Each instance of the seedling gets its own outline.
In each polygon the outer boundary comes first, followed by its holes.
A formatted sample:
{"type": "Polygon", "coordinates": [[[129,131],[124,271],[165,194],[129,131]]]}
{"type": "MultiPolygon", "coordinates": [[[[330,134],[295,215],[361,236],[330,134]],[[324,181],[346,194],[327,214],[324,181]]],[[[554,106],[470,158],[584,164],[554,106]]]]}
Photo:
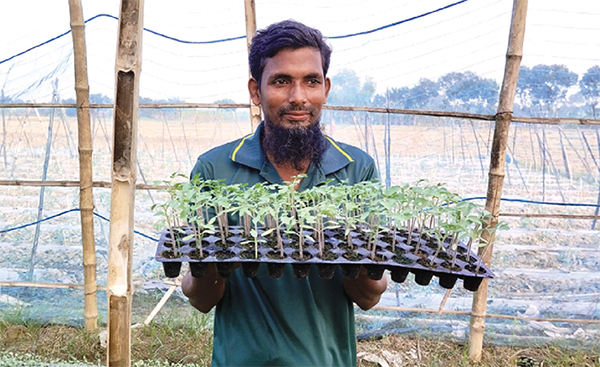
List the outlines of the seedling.
{"type": "MultiPolygon", "coordinates": [[[[229,223],[239,223],[246,238],[241,244],[252,244],[254,248],[254,258],[259,259],[258,249],[262,242],[267,243],[266,237],[272,237],[279,257],[285,258],[284,235],[292,241],[297,239],[299,261],[303,259],[307,239],[318,250],[320,259],[328,260],[325,251],[329,235],[326,231],[341,228],[349,252],[355,252],[357,246],[364,246],[372,260],[376,260],[377,249],[383,247],[379,242],[390,236],[391,251],[395,253],[400,237],[396,234],[406,235],[406,245],[412,246],[415,255],[426,257],[431,267],[436,266],[436,260],[441,254],[452,255],[451,270],[456,264],[459,242],[468,238],[468,257],[472,248],[486,245],[484,233],[491,234],[497,229],[506,228],[501,224],[490,227],[490,215],[478,205],[462,201],[458,195],[450,192],[440,184],[433,185],[422,179],[414,185],[404,185],[385,188],[378,182],[361,182],[351,186],[344,183],[336,185],[329,181],[323,184],[301,192],[295,190],[302,176],[295,177],[293,181],[278,185],[260,183],[250,186],[241,184],[227,185],[217,180],[202,180],[196,177],[188,181],[180,174],[174,174],[165,182],[169,198],[164,204],[156,204],[152,207],[161,218],[159,225],[167,228],[174,243],[174,253],[179,252],[182,241],[186,242],[194,238],[202,256],[202,241],[205,235],[219,233],[222,248],[227,247],[226,242],[229,234],[229,223]],[[434,253],[419,248],[424,241],[434,242],[434,253]],[[181,240],[177,236],[179,232],[188,234],[181,240]],[[364,240],[364,244],[355,241],[353,235],[364,240]]],[[[480,259],[476,272],[482,264],[480,259]]]]}

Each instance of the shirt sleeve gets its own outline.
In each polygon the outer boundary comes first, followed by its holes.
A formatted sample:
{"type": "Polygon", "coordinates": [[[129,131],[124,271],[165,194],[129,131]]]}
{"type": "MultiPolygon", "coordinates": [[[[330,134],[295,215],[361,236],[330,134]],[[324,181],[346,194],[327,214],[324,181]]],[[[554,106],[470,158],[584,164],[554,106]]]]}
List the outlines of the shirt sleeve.
{"type": "Polygon", "coordinates": [[[361,181],[364,181],[379,180],[379,173],[377,169],[376,165],[374,161],[372,161],[362,170],[361,175],[361,181]]]}
{"type": "Polygon", "coordinates": [[[202,157],[199,157],[191,172],[190,177],[190,179],[192,179],[197,175],[199,174],[201,179],[205,180],[209,180],[214,179],[214,175],[211,174],[212,170],[202,157]]]}

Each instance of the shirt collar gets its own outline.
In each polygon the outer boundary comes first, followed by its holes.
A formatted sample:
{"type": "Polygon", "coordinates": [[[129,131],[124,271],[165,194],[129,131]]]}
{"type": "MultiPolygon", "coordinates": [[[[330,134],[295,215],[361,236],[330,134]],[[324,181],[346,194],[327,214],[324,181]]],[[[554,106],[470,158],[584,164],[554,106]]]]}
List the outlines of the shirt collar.
{"type": "MultiPolygon", "coordinates": [[[[233,150],[230,157],[235,162],[253,168],[260,171],[264,169],[266,164],[270,165],[261,147],[260,140],[260,134],[263,128],[263,122],[261,122],[254,133],[243,137],[233,150]]],[[[322,171],[323,175],[327,175],[342,169],[350,163],[354,161],[350,153],[344,150],[339,144],[329,137],[326,136],[327,148],[319,165],[318,170],[322,171]]],[[[310,167],[308,172],[311,172],[310,167]]]]}

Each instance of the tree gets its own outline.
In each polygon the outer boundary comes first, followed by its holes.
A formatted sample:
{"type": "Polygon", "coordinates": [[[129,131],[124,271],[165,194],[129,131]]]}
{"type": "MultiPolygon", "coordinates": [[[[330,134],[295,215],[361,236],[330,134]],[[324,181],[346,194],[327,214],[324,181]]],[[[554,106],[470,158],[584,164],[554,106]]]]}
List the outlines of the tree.
{"type": "Polygon", "coordinates": [[[99,93],[95,93],[97,94],[90,94],[90,103],[95,104],[113,104],[113,100],[112,98],[99,93]]]}
{"type": "Polygon", "coordinates": [[[389,108],[403,108],[408,109],[412,108],[410,101],[411,88],[407,87],[401,87],[399,88],[392,88],[387,94],[387,100],[385,95],[377,95],[376,99],[378,107],[386,107],[389,102],[389,108]]]}
{"type": "Polygon", "coordinates": [[[593,118],[596,119],[596,108],[600,102],[600,66],[593,66],[585,73],[579,82],[580,93],[582,94],[585,99],[587,103],[591,108],[593,118]]]}
{"type": "Polygon", "coordinates": [[[217,104],[234,104],[236,103],[233,99],[227,98],[222,99],[216,100],[212,103],[217,104]]]}
{"type": "MultiPolygon", "coordinates": [[[[237,109],[233,108],[220,108],[215,110],[217,115],[224,116],[228,116],[235,117],[237,109]]],[[[217,104],[236,104],[236,103],[233,99],[229,98],[225,98],[217,100],[216,100],[212,103],[217,104]]]]}
{"type": "MultiPolygon", "coordinates": [[[[348,106],[371,106],[375,91],[376,85],[370,77],[366,77],[364,83],[362,83],[354,70],[348,69],[343,69],[335,75],[331,77],[331,89],[327,100],[329,105],[348,106]]],[[[350,114],[339,111],[332,111],[329,113],[333,119],[340,122],[350,118],[350,114]]],[[[327,121],[326,114],[321,120],[327,121]]]]}
{"type": "Polygon", "coordinates": [[[479,113],[487,112],[492,113],[498,100],[499,92],[499,86],[495,80],[491,79],[483,78],[470,71],[464,72],[453,72],[446,74],[440,78],[438,82],[442,91],[446,97],[446,100],[454,107],[460,106],[464,109],[479,113]]]}
{"type": "Polygon", "coordinates": [[[409,108],[422,109],[430,105],[433,100],[440,95],[439,90],[439,83],[426,78],[420,79],[418,84],[414,86],[411,90],[410,97],[409,108]]]}
{"type": "Polygon", "coordinates": [[[367,106],[371,104],[375,92],[376,86],[371,77],[366,77],[365,82],[361,83],[360,79],[357,75],[356,72],[350,69],[343,69],[335,75],[331,77],[332,85],[328,99],[328,103],[334,105],[359,106],[367,106]]]}
{"type": "Polygon", "coordinates": [[[534,106],[538,107],[540,112],[553,113],[562,101],[566,101],[566,96],[569,88],[576,84],[579,76],[563,65],[545,65],[541,64],[530,68],[523,66],[521,67],[517,86],[517,94],[522,104],[530,108],[534,106]]]}
{"type": "MultiPolygon", "coordinates": [[[[439,96],[439,87],[438,83],[426,78],[422,78],[416,85],[411,88],[407,87],[393,88],[388,92],[389,103],[391,108],[419,109],[423,109],[430,105],[433,99],[439,96]]],[[[377,95],[375,100],[378,104],[378,105],[385,101],[385,97],[377,95]]]]}

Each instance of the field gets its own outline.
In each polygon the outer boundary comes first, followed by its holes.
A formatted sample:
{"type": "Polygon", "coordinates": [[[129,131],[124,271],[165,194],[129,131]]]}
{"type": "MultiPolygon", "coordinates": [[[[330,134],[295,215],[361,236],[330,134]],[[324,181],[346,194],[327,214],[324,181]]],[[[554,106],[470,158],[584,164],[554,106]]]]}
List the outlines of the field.
{"type": "MultiPolygon", "coordinates": [[[[600,316],[600,237],[593,220],[553,218],[523,218],[504,215],[500,217],[512,228],[498,234],[491,266],[497,276],[490,282],[488,313],[505,315],[597,321],[600,316]]],[[[383,182],[389,173],[392,184],[413,183],[420,179],[441,183],[466,198],[485,198],[493,124],[488,122],[418,117],[390,116],[391,146],[387,166],[384,142],[385,116],[328,112],[323,121],[325,131],[336,139],[360,146],[378,160],[383,182]]],[[[509,138],[503,198],[522,200],[502,202],[502,214],[549,214],[594,215],[598,198],[599,163],[598,132],[592,127],[513,124],[509,138]],[[540,205],[536,202],[591,204],[587,206],[540,205]]],[[[138,182],[150,183],[166,179],[175,171],[188,174],[199,153],[251,132],[247,110],[151,110],[139,123],[138,155],[139,163],[138,182]]],[[[57,109],[52,120],[51,148],[46,169],[44,164],[49,129],[50,111],[22,110],[5,110],[0,158],[0,180],[41,180],[46,170],[46,181],[78,180],[77,135],[76,121],[57,109]]],[[[36,225],[0,233],[0,281],[33,281],[83,284],[79,212],[72,211],[36,225]]],[[[392,343],[394,353],[401,349],[405,365],[450,365],[432,361],[450,358],[458,365],[466,365],[463,346],[468,336],[468,316],[375,310],[357,313],[357,325],[364,338],[397,334],[374,343],[360,341],[359,351],[372,354],[379,343],[392,343]],[[411,351],[422,356],[413,361],[411,351]]],[[[529,354],[540,365],[570,365],[550,362],[554,348],[567,356],[590,358],[598,351],[598,324],[496,319],[487,319],[486,341],[495,347],[485,349],[493,362],[484,365],[510,365],[524,354],[529,354]],[[543,345],[537,350],[516,349],[543,345]],[[589,354],[565,350],[588,350],[589,354]]],[[[33,322],[35,332],[52,332],[34,325],[82,325],[82,291],[15,287],[3,287],[0,292],[0,313],[6,329],[33,322]]],[[[142,322],[166,288],[162,282],[162,270],[153,259],[157,233],[151,205],[164,199],[164,194],[152,189],[136,192],[135,217],[134,282],[137,290],[136,322],[142,322]]],[[[78,188],[0,186],[0,229],[11,229],[78,208],[78,188]]],[[[380,304],[405,308],[438,309],[445,292],[434,280],[428,288],[419,286],[410,278],[403,284],[391,283],[380,304]]],[[[111,111],[100,110],[93,113],[94,181],[110,181],[111,155],[111,111]]],[[[95,225],[99,284],[106,284],[108,225],[110,214],[110,189],[96,188],[94,192],[96,218],[95,225]]],[[[458,283],[445,306],[445,310],[470,311],[472,295],[458,283]]],[[[170,314],[171,307],[190,310],[179,295],[161,313],[170,314]]],[[[102,324],[106,319],[106,295],[100,291],[98,298],[102,324]]],[[[165,318],[155,328],[179,322],[165,318]]],[[[597,357],[584,362],[592,366],[598,365],[597,357]]],[[[3,350],[22,350],[13,344],[0,344],[12,346],[3,350]]],[[[363,357],[362,366],[373,365],[363,357]]],[[[587,366],[582,362],[571,362],[575,366],[587,366]]]]}

